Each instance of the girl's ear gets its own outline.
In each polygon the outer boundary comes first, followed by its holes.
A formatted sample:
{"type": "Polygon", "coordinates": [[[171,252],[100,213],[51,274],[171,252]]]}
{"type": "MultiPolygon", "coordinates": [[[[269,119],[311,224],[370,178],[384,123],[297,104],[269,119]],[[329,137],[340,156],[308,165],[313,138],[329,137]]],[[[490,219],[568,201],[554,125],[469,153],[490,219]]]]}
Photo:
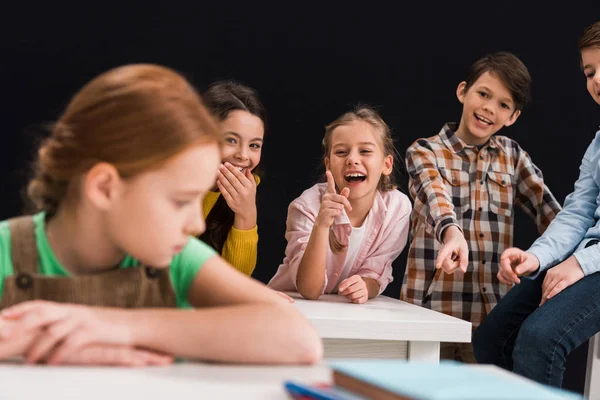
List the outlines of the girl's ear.
{"type": "Polygon", "coordinates": [[[329,157],[325,157],[324,159],[324,163],[327,171],[328,170],[330,169],[330,161],[329,157]]]}
{"type": "Polygon", "coordinates": [[[93,204],[100,209],[105,210],[111,206],[113,200],[118,197],[122,190],[123,182],[118,172],[114,166],[108,163],[103,162],[95,165],[87,172],[83,178],[83,195],[93,204]]]}
{"type": "Polygon", "coordinates": [[[387,155],[389,156],[385,156],[384,161],[384,165],[383,172],[382,170],[383,175],[388,176],[392,173],[393,169],[393,162],[394,160],[392,155],[387,155]]]}

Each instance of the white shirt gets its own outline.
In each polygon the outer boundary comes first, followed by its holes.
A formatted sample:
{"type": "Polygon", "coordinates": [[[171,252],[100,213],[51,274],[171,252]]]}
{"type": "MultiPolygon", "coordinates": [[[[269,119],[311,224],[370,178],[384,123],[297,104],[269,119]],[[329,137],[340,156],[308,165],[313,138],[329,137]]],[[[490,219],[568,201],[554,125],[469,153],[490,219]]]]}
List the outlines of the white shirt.
{"type": "MultiPolygon", "coordinates": [[[[352,267],[353,266],[359,251],[365,235],[366,229],[366,218],[361,227],[352,227],[352,231],[348,239],[347,251],[343,269],[338,280],[335,286],[334,292],[337,292],[337,287],[344,279],[348,278],[352,267]]],[[[333,253],[328,252],[327,257],[328,257],[327,264],[333,262],[333,253]]]]}

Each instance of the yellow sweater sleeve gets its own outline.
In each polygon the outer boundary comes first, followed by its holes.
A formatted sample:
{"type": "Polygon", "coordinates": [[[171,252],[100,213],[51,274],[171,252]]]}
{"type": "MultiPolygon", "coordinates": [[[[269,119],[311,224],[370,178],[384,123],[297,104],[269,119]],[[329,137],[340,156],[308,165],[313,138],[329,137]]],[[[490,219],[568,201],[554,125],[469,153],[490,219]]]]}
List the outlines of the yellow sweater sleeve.
{"type": "Polygon", "coordinates": [[[256,266],[257,260],[257,250],[258,240],[257,225],[252,230],[239,230],[233,227],[232,227],[224,244],[221,256],[237,269],[248,276],[251,276],[256,266]]]}
{"type": "MultiPolygon", "coordinates": [[[[234,267],[248,276],[251,276],[256,266],[257,260],[258,232],[256,225],[253,229],[247,230],[239,230],[232,227],[224,244],[221,256],[234,267]]],[[[213,207],[221,194],[217,192],[208,192],[203,203],[203,212],[205,219],[213,207]]],[[[255,177],[258,185],[259,180],[255,177]]]]}

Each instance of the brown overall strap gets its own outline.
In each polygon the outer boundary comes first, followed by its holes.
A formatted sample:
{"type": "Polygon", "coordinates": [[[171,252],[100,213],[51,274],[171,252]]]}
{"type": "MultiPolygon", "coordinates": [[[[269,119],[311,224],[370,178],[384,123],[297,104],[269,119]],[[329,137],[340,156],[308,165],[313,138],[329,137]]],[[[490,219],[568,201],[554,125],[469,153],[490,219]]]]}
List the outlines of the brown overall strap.
{"type": "Polygon", "coordinates": [[[39,269],[38,263],[39,263],[34,221],[32,216],[23,216],[8,220],[11,236],[11,252],[14,274],[27,273],[31,275],[37,274],[39,269]]]}
{"type": "Polygon", "coordinates": [[[169,268],[154,269],[142,266],[136,267],[115,269],[92,275],[66,276],[44,276],[39,273],[39,258],[35,235],[35,225],[32,217],[21,217],[9,220],[11,235],[11,250],[14,275],[5,278],[0,303],[0,309],[25,301],[37,299],[59,302],[99,306],[130,308],[153,307],[177,307],[177,300],[170,278],[169,268]]]}

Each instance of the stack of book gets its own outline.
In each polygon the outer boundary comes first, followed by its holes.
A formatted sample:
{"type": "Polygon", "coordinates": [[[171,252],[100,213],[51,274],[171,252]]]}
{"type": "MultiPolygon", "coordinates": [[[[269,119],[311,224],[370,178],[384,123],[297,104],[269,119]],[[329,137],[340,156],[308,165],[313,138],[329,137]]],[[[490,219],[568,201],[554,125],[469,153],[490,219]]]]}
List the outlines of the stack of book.
{"type": "Polygon", "coordinates": [[[288,392],[294,399],[343,400],[375,399],[380,400],[508,400],[514,399],[541,400],[584,400],[581,395],[539,384],[506,371],[490,366],[479,366],[464,364],[452,361],[441,361],[439,365],[427,363],[418,363],[399,360],[346,360],[330,362],[333,384],[309,385],[291,381],[285,383],[288,392]]]}

